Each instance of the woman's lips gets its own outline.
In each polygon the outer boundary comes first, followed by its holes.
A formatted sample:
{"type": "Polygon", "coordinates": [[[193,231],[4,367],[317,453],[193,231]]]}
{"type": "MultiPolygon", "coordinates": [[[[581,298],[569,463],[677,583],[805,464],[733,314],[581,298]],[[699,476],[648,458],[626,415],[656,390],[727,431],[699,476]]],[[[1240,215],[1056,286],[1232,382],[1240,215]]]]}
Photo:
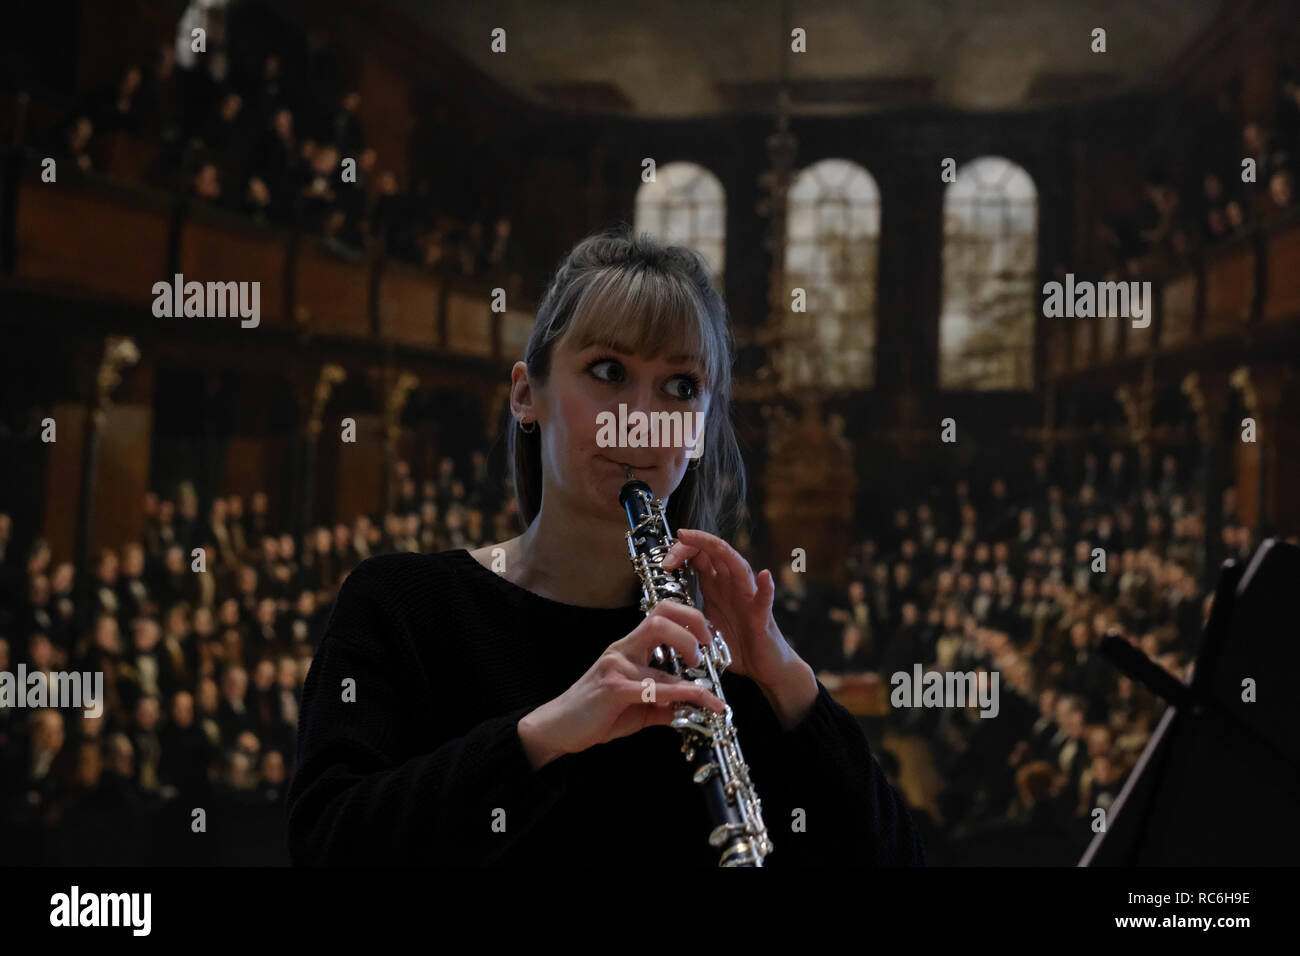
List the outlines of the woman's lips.
{"type": "Polygon", "coordinates": [[[654,465],[638,465],[633,463],[617,461],[606,456],[601,455],[601,458],[621,468],[626,467],[631,468],[635,471],[653,470],[654,465]]]}

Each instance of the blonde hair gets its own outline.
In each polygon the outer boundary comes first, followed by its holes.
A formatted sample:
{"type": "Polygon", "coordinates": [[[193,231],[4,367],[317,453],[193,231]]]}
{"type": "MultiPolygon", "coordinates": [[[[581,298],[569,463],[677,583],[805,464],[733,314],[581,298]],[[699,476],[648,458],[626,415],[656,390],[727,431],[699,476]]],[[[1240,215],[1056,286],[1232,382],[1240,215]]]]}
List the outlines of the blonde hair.
{"type": "MultiPolygon", "coordinates": [[[[530,379],[543,385],[549,377],[553,350],[560,340],[571,335],[578,349],[598,344],[643,357],[684,354],[698,361],[704,370],[703,386],[710,394],[701,456],[695,460],[669,498],[667,517],[671,530],[687,526],[729,538],[742,526],[746,488],[744,465],[730,417],[732,368],[734,345],[725,304],[711,283],[709,268],[701,254],[685,246],[665,246],[646,234],[636,235],[624,224],[585,238],[562,260],[540,305],[524,357],[530,379]]],[[[541,429],[522,432],[511,418],[506,446],[520,518],[526,528],[540,510],[542,486],[541,429]]]]}

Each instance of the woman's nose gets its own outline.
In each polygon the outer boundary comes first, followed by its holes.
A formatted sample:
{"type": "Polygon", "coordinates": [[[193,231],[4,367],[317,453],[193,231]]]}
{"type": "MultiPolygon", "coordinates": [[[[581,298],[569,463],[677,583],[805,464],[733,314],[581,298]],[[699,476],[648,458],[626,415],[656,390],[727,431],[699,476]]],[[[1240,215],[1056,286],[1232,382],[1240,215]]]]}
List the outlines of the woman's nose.
{"type": "Polygon", "coordinates": [[[654,412],[663,411],[663,406],[656,402],[655,396],[647,391],[639,389],[635,391],[630,390],[620,395],[616,404],[610,409],[615,415],[619,414],[619,405],[624,406],[626,416],[630,419],[634,413],[639,413],[644,416],[647,421],[652,421],[651,416],[654,412]]]}

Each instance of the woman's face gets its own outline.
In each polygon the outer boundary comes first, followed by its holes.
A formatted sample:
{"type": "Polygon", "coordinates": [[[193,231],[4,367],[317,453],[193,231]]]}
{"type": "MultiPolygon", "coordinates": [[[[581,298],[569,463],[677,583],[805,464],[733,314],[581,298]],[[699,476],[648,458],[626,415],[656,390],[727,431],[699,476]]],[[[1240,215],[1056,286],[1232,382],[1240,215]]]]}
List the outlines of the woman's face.
{"type": "Polygon", "coordinates": [[[576,351],[562,338],[552,354],[551,373],[545,385],[526,385],[526,364],[518,362],[513,370],[517,401],[533,401],[525,417],[536,420],[541,431],[544,497],[558,498],[568,508],[623,518],[617,495],[627,479],[622,462],[632,465],[635,476],[649,484],[658,499],[675,491],[690,461],[686,445],[696,440],[705,455],[702,426],[709,409],[709,397],[703,386],[704,368],[687,358],[660,356],[649,359],[594,344],[576,351]],[[598,436],[618,433],[619,405],[624,403],[628,417],[639,410],[649,419],[653,413],[680,413],[681,433],[662,428],[658,441],[679,447],[601,447],[598,436]],[[606,412],[614,414],[615,428],[603,428],[598,416],[606,412]]]}

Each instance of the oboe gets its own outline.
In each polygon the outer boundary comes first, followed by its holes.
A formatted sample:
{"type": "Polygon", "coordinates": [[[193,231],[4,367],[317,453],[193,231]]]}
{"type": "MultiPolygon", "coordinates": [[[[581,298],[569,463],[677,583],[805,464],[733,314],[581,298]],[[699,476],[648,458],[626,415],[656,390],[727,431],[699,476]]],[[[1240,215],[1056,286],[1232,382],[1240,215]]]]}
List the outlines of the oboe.
{"type": "MultiPolygon", "coordinates": [[[[713,827],[708,842],[721,851],[720,867],[761,867],[772,846],[761,816],[761,802],[753,788],[721,686],[720,675],[731,663],[730,651],[721,633],[706,621],[711,643],[700,645],[701,665],[688,667],[674,649],[664,644],[654,650],[652,666],[686,678],[707,689],[724,704],[722,714],[686,703],[676,708],[671,726],[682,734],[682,750],[693,773],[694,782],[702,786],[713,827]]],[[[657,501],[647,483],[634,478],[631,469],[625,469],[629,480],[622,486],[619,499],[627,514],[631,530],[626,532],[631,560],[642,586],[641,610],[648,614],[662,599],[694,606],[687,582],[685,563],[675,569],[663,569],[662,562],[675,542],[664,514],[667,499],[657,501]]]]}

